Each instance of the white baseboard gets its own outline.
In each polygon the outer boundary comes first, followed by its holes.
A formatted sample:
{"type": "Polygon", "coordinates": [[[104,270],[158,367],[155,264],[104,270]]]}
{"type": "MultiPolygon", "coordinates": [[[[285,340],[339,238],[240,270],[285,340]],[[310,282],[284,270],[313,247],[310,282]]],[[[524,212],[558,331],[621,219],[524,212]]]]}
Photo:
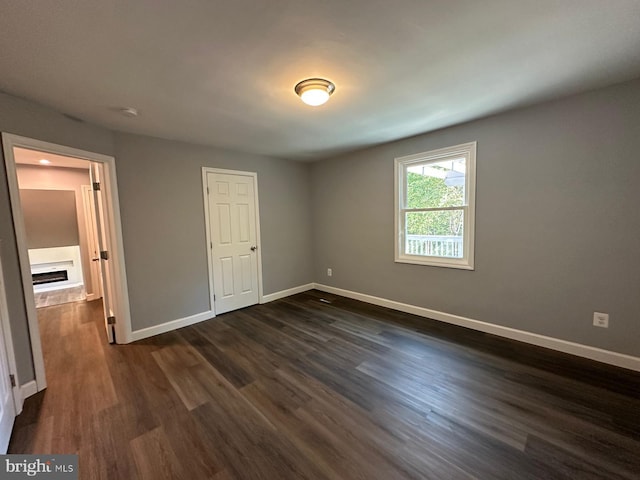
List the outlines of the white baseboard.
{"type": "Polygon", "coordinates": [[[131,332],[131,341],[141,340],[149,337],[164,333],[201,322],[215,317],[215,313],[212,311],[207,311],[187,317],[170,321],[165,323],[142,329],[131,332]]]}
{"type": "Polygon", "coordinates": [[[640,372],[640,358],[542,335],[485,322],[399,302],[321,284],[315,284],[315,289],[376,305],[460,326],[530,344],[586,358],[600,362],[640,372]]]}
{"type": "Polygon", "coordinates": [[[24,384],[20,385],[19,389],[21,401],[19,405],[16,405],[16,414],[22,413],[23,404],[25,399],[37,393],[38,391],[37,385],[35,379],[24,384]]]}
{"type": "Polygon", "coordinates": [[[20,388],[21,396],[23,400],[37,393],[38,391],[37,385],[35,380],[33,380],[21,385],[20,388]]]}
{"type": "MultiPolygon", "coordinates": [[[[215,317],[214,311],[207,311],[187,317],[166,322],[162,324],[138,330],[131,332],[130,341],[136,341],[198,323],[215,317]]],[[[316,284],[311,283],[295,287],[285,290],[262,296],[260,300],[261,304],[313,289],[316,284]]]]}
{"type": "Polygon", "coordinates": [[[260,303],[263,304],[271,302],[289,296],[307,291],[315,288],[315,283],[310,283],[308,284],[299,286],[280,291],[270,294],[262,296],[260,303]]]}

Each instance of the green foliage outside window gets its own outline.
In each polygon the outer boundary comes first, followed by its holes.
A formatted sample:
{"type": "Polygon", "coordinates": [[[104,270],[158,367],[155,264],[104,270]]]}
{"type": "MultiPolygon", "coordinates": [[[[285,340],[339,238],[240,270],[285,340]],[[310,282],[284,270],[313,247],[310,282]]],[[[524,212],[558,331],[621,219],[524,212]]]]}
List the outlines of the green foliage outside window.
{"type": "MultiPolygon", "coordinates": [[[[460,206],[464,204],[464,186],[446,186],[444,179],[411,172],[407,172],[407,208],[431,208],[460,206]]],[[[456,236],[462,235],[463,219],[463,210],[446,210],[444,211],[416,212],[408,212],[406,220],[407,234],[412,235],[433,235],[456,236]]]]}

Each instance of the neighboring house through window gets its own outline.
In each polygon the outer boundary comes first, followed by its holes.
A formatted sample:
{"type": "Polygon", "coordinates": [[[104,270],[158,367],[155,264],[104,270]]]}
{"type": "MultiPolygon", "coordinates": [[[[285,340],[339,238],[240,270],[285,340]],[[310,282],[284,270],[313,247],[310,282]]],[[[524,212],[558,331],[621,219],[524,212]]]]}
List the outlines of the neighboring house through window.
{"type": "Polygon", "coordinates": [[[474,270],[475,180],[476,141],[460,145],[398,158],[395,159],[396,206],[395,211],[395,262],[474,270]]]}

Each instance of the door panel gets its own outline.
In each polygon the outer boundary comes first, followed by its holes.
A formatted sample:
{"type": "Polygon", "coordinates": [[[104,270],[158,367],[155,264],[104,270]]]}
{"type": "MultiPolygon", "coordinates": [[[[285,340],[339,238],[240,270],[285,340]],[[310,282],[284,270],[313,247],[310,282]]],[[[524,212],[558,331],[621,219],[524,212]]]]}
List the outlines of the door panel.
{"type": "MultiPolygon", "coordinates": [[[[114,342],[114,327],[108,323],[108,318],[114,315],[113,295],[114,291],[113,282],[112,265],[109,259],[101,258],[99,262],[100,266],[105,324],[107,338],[110,344],[114,342]]],[[[106,219],[108,214],[107,210],[108,206],[103,190],[97,190],[93,189],[95,209],[96,227],[99,250],[108,252],[112,251],[110,245],[106,219]]],[[[92,183],[100,183],[102,180],[102,164],[92,161],[90,170],[92,183]]]]}
{"type": "Polygon", "coordinates": [[[252,276],[252,260],[251,255],[243,255],[238,258],[240,258],[241,286],[241,292],[244,293],[250,292],[254,284],[252,276]]]}
{"type": "Polygon", "coordinates": [[[92,292],[86,292],[92,295],[91,299],[96,300],[102,297],[99,258],[99,248],[96,221],[95,205],[92,187],[84,184],[82,188],[85,217],[85,221],[87,233],[87,243],[89,251],[92,292]]]}
{"type": "Polygon", "coordinates": [[[257,242],[256,202],[253,176],[207,172],[207,179],[209,210],[209,218],[212,258],[213,281],[215,298],[214,307],[216,315],[258,303],[259,299],[258,284],[258,257],[256,252],[257,242]]]}
{"type": "Polygon", "coordinates": [[[222,277],[221,281],[222,285],[222,297],[228,297],[234,294],[233,267],[233,259],[230,257],[220,259],[222,270],[222,277]]]}
{"type": "Polygon", "coordinates": [[[249,206],[246,204],[238,204],[239,228],[239,241],[246,244],[250,242],[250,215],[249,206]]]}
{"type": "Polygon", "coordinates": [[[219,238],[218,243],[222,245],[225,244],[230,244],[232,240],[231,235],[231,220],[230,205],[226,204],[217,204],[218,214],[218,232],[219,238]]]}

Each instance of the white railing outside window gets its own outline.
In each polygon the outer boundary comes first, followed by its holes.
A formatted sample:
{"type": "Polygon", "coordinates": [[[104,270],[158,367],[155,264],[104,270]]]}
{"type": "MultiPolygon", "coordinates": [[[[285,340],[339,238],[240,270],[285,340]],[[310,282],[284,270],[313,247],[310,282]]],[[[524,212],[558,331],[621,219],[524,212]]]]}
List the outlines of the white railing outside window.
{"type": "Polygon", "coordinates": [[[411,255],[437,256],[441,257],[458,258],[462,258],[464,253],[463,246],[463,237],[457,236],[418,235],[406,235],[406,248],[405,253],[411,255]]]}

